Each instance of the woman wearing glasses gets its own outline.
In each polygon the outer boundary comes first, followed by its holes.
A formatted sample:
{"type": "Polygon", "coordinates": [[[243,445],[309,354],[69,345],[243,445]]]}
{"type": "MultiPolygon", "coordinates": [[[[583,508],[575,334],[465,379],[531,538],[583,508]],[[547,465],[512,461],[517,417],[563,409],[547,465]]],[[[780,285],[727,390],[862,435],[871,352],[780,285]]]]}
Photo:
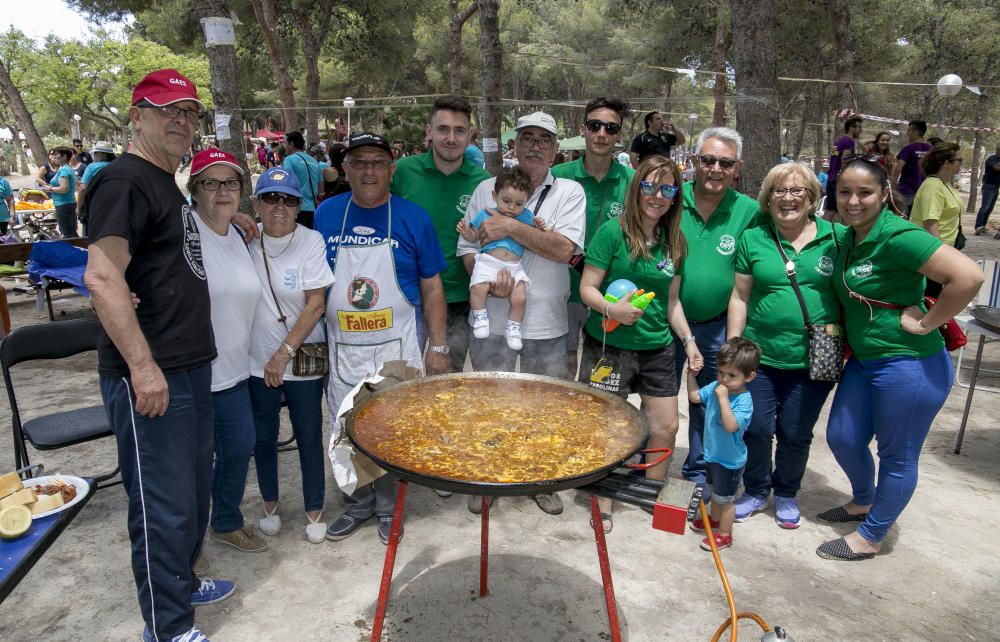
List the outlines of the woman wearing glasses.
{"type": "MultiPolygon", "coordinates": [[[[246,552],[258,552],[267,549],[267,543],[246,526],[240,507],[243,498],[250,459],[256,440],[249,390],[250,364],[249,356],[253,316],[261,295],[261,285],[243,237],[232,225],[237,212],[244,175],[237,159],[227,152],[212,149],[199,152],[193,159],[188,187],[201,242],[202,254],[211,302],[211,319],[218,357],[212,362],[212,398],[214,409],[214,460],[211,491],[210,538],[246,552]]],[[[196,563],[196,572],[202,571],[203,561],[196,563]]]]}
{"type": "Polygon", "coordinates": [[[306,536],[311,543],[321,543],[325,538],[326,524],[322,522],[325,492],[322,408],[324,381],[323,376],[298,376],[293,374],[293,361],[300,346],[305,343],[323,342],[327,339],[320,321],[325,305],[325,289],[335,281],[327,263],[323,236],[295,222],[302,199],[297,176],[285,169],[278,167],[266,170],[258,180],[253,204],[262,221],[262,235],[248,246],[263,289],[254,314],[250,350],[250,390],[256,433],[254,456],[265,515],[260,521],[261,531],[267,535],[276,535],[281,527],[277,465],[277,441],[282,397],[287,404],[293,432],[298,446],[304,504],[307,519],[306,536]]]}
{"type": "MultiPolygon", "coordinates": [[[[810,324],[839,324],[840,307],[832,288],[833,260],[836,256],[833,225],[815,214],[820,194],[819,182],[811,170],[798,163],[775,165],[765,177],[758,198],[763,222],[742,234],[736,251],[735,282],[727,313],[727,337],[746,336],[762,348],[762,360],[755,379],[747,384],[753,399],[753,418],[744,438],[748,452],[743,477],[745,491],[736,503],[736,520],[740,522],[767,508],[772,490],[775,497],[775,519],[779,528],[798,529],[801,516],[796,499],[806,467],[815,423],[834,383],[811,380],[809,369],[809,341],[802,304],[808,312],[810,324]],[[793,267],[802,305],[789,277],[787,262],[793,267]],[[772,464],[772,441],[778,441],[772,464]]],[[[839,326],[832,325],[830,331],[840,333],[839,326]]]]}
{"type": "MultiPolygon", "coordinates": [[[[951,182],[961,169],[962,159],[959,144],[943,142],[934,146],[921,161],[921,167],[926,177],[915,195],[911,212],[910,220],[946,244],[960,250],[964,248],[966,240],[961,229],[961,217],[963,204],[956,190],[951,187],[951,182]]],[[[925,292],[927,296],[937,297],[941,291],[941,284],[929,278],[925,292]]]]}
{"type": "MultiPolygon", "coordinates": [[[[580,289],[581,300],[593,311],[586,323],[580,379],[594,387],[626,397],[633,392],[639,393],[650,428],[649,448],[673,448],[678,426],[678,384],[674,366],[676,349],[684,349],[694,372],[702,368],[702,357],[694,340],[678,297],[681,279],[678,275],[687,250],[686,242],[680,229],[681,201],[678,197],[681,183],[680,168],[672,161],[661,156],[652,156],[640,164],[626,194],[624,213],[600,226],[588,244],[580,289]],[[610,284],[623,278],[653,296],[644,309],[632,304],[632,294],[625,292],[612,303],[604,296],[610,284]]],[[[646,477],[663,480],[670,464],[668,460],[646,470],[646,477]]],[[[600,501],[605,533],[611,531],[610,500],[600,501]]]]}
{"type": "Polygon", "coordinates": [[[846,334],[854,355],[847,362],[831,410],[826,440],[853,488],[851,501],[818,515],[823,522],[861,523],[856,531],[821,545],[816,552],[826,559],[855,560],[869,559],[879,552],[882,540],[903,511],[916,487],[918,458],[929,428],[945,401],[952,385],[953,365],[938,328],[962,310],[978,291],[984,277],[975,263],[939,239],[891,213],[886,207],[890,186],[883,166],[861,158],[845,165],[836,185],[837,208],[849,228],[837,234],[838,254],[833,273],[834,289],[844,309],[846,334]],[[946,285],[937,303],[929,312],[922,302],[925,276],[946,285]],[[870,447],[873,437],[877,442],[878,476],[870,447]]]}

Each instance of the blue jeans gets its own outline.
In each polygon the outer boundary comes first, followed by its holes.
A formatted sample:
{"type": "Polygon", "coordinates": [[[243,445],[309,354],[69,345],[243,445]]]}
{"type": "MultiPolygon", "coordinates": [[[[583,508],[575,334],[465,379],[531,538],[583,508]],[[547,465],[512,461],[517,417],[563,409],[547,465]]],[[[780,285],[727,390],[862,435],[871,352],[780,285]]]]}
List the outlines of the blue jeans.
{"type": "Polygon", "coordinates": [[[983,183],[981,186],[981,194],[982,198],[981,205],[976,217],[975,228],[985,227],[997,200],[999,185],[994,185],[983,183]]]}
{"type": "Polygon", "coordinates": [[[325,382],[323,378],[305,381],[285,381],[282,386],[274,388],[265,386],[263,378],[250,376],[249,387],[254,417],[256,440],[254,451],[258,482],[262,498],[266,502],[278,502],[279,496],[277,465],[277,439],[279,431],[279,417],[282,392],[287,403],[294,436],[297,443],[302,479],[302,488],[305,512],[324,509],[325,481],[323,437],[322,404],[325,382]]]}
{"type": "MultiPolygon", "coordinates": [[[[691,332],[704,359],[704,367],[696,377],[699,387],[703,387],[716,380],[717,372],[716,356],[719,349],[726,339],[726,316],[722,316],[703,322],[689,322],[691,332]]],[[[682,474],[685,479],[701,483],[706,482],[706,466],[703,454],[704,410],[702,404],[693,404],[688,402],[688,427],[689,453],[682,467],[682,474]]],[[[676,376],[678,382],[683,381],[686,353],[682,348],[675,351],[676,376]]]]}
{"type": "Polygon", "coordinates": [[[931,424],[947,398],[953,379],[953,366],[948,352],[943,349],[938,353],[921,359],[910,357],[894,357],[861,361],[853,357],[849,360],[834,399],[827,431],[828,445],[851,483],[853,501],[860,505],[871,505],[868,515],[857,531],[868,541],[880,542],[905,508],[916,487],[918,457],[931,424]],[[877,477],[869,445],[874,436],[879,459],[877,477]]]}
{"type": "Polygon", "coordinates": [[[240,529],[245,523],[240,507],[244,495],[250,459],[255,447],[256,435],[248,384],[246,379],[229,388],[211,394],[215,413],[214,436],[215,460],[212,479],[212,512],[209,525],[217,532],[228,533],[240,529]]]}
{"type": "Polygon", "coordinates": [[[834,383],[810,380],[808,369],[780,369],[762,365],[758,369],[756,378],[747,385],[753,401],[753,415],[744,439],[749,453],[743,476],[745,493],[765,500],[772,490],[777,497],[794,498],[799,491],[806,468],[815,425],[825,401],[834,383]],[[772,442],[776,435],[777,443],[772,469],[772,442]]]}

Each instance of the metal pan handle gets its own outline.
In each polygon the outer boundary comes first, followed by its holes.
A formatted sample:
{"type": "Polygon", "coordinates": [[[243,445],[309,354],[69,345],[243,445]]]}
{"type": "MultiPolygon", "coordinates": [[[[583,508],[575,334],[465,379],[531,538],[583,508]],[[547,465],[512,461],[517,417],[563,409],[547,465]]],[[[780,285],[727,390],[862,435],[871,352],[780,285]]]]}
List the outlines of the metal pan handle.
{"type": "Polygon", "coordinates": [[[644,449],[640,451],[642,454],[659,453],[663,453],[655,461],[642,464],[625,464],[626,468],[638,470],[646,470],[663,462],[672,455],[672,449],[664,447],[662,448],[658,448],[644,449]]]}

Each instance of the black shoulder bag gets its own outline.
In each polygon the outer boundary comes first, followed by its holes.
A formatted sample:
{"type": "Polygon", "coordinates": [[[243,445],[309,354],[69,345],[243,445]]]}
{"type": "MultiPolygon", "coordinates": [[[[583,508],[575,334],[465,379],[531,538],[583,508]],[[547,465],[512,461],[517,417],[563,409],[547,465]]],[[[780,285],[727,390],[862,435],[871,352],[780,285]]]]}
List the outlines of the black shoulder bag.
{"type": "Polygon", "coordinates": [[[844,363],[845,343],[842,328],[836,324],[813,324],[797,281],[794,263],[788,258],[773,228],[771,234],[785,265],[785,270],[801,308],[805,327],[809,340],[808,358],[810,379],[816,381],[839,382],[844,363]]]}

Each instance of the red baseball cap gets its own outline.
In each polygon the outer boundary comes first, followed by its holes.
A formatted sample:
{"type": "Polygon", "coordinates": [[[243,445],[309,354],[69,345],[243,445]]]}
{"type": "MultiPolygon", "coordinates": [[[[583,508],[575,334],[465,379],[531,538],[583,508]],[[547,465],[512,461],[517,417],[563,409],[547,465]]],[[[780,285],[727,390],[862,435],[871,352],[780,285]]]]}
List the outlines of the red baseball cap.
{"type": "Polygon", "coordinates": [[[207,109],[198,98],[196,86],[192,81],[176,70],[172,69],[163,69],[148,73],[136,86],[132,95],[132,106],[144,100],[155,106],[160,107],[182,101],[189,100],[196,102],[203,111],[207,109]]]}
{"type": "Polygon", "coordinates": [[[190,176],[195,176],[210,167],[214,165],[222,164],[230,167],[236,171],[242,176],[244,173],[237,160],[233,155],[225,151],[215,148],[204,150],[199,152],[193,157],[191,167],[190,176]]]}

